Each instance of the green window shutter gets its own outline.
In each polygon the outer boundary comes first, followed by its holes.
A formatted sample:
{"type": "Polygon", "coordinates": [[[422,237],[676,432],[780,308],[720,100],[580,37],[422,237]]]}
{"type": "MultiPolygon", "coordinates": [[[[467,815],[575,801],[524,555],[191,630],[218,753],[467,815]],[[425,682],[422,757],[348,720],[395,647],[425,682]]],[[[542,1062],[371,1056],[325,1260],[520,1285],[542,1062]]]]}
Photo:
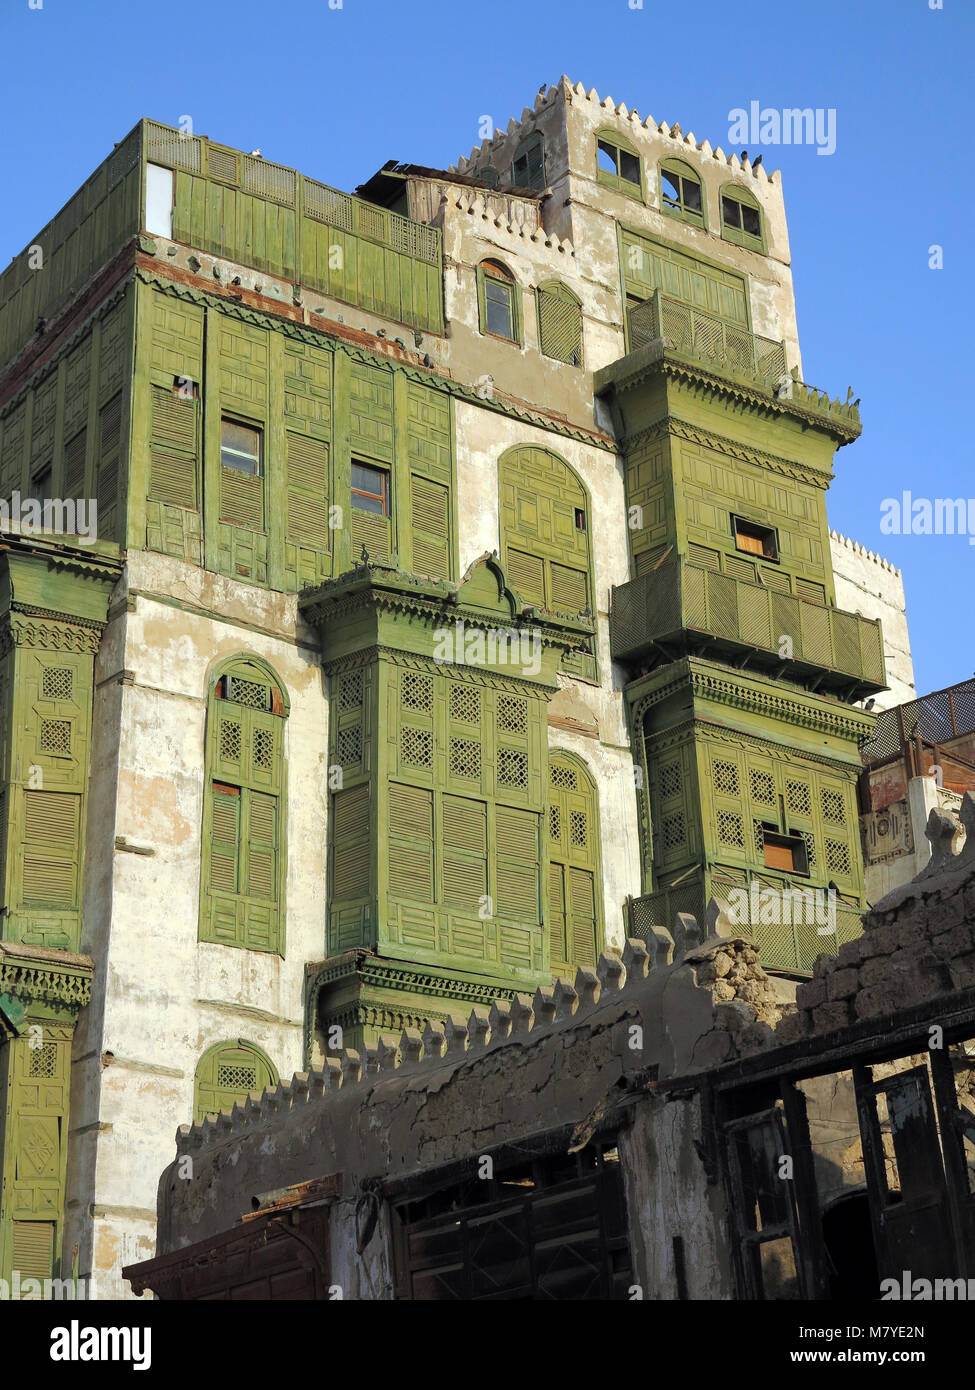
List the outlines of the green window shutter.
{"type": "Polygon", "coordinates": [[[389,827],[390,839],[389,870],[389,890],[392,896],[430,903],[434,901],[433,864],[433,791],[395,783],[389,785],[389,827]]]}
{"type": "Polygon", "coordinates": [[[351,532],[353,544],[353,559],[358,560],[364,544],[371,560],[383,563],[389,561],[390,551],[390,525],[389,518],[376,513],[353,507],[351,511],[351,532]]]}
{"type": "Polygon", "coordinates": [[[509,548],[507,556],[508,577],[512,585],[526,602],[545,606],[544,579],[544,562],[540,557],[509,548]]]}
{"type": "Polygon", "coordinates": [[[476,913],[480,904],[479,900],[487,894],[486,804],[480,801],[448,795],[443,795],[443,900],[472,913],[476,913]]]}
{"type": "Polygon", "coordinates": [[[534,924],[539,921],[539,863],[538,818],[537,813],[499,806],[496,812],[497,914],[534,924]]]}
{"type": "Polygon", "coordinates": [[[329,551],[328,506],[328,445],[322,441],[287,431],[287,510],[286,533],[288,541],[323,551],[329,551]]]}
{"type": "Polygon", "coordinates": [[[27,790],[25,794],[25,821],[23,846],[22,901],[25,906],[56,908],[73,908],[78,906],[80,843],[80,796],[75,794],[27,790]]]}
{"type": "Polygon", "coordinates": [[[575,296],[562,285],[540,286],[537,294],[539,339],[542,353],[554,359],[579,367],[582,361],[582,318],[581,305],[575,296]]]}
{"type": "Polygon", "coordinates": [[[565,870],[561,863],[551,862],[549,870],[550,894],[550,957],[553,971],[560,965],[567,964],[565,870]]]}
{"type": "Polygon", "coordinates": [[[13,1221],[12,1270],[18,1270],[22,1281],[28,1278],[51,1279],[54,1274],[54,1255],[55,1223],[42,1221],[13,1221]]]}
{"type": "Polygon", "coordinates": [[[370,885],[370,853],[369,786],[367,782],[356,786],[335,791],[332,802],[333,828],[333,858],[332,895],[335,901],[346,901],[368,896],[370,885]]]}
{"type": "Polygon", "coordinates": [[[242,1040],[217,1045],[204,1054],[197,1066],[194,1091],[194,1121],[199,1124],[208,1116],[231,1110],[235,1104],[243,1104],[249,1096],[260,1097],[264,1090],[278,1085],[278,1073],[268,1058],[255,1046],[242,1040]]]}
{"type": "Polygon", "coordinates": [[[87,436],[87,428],[83,428],[66,443],[64,452],[65,466],[64,494],[66,499],[80,499],[85,497],[87,436]]]}
{"type": "Polygon", "coordinates": [[[411,495],[414,572],[432,578],[447,578],[449,574],[449,488],[413,474],[411,481],[411,495]]]}
{"type": "Polygon", "coordinates": [[[198,401],[189,397],[181,397],[170,389],[153,384],[151,406],[150,484],[149,495],[152,500],[193,510],[198,508],[197,459],[197,429],[198,401]]]}
{"type": "Polygon", "coordinates": [[[246,891],[250,896],[270,901],[277,900],[276,846],[277,798],[252,791],[248,797],[248,825],[246,867],[246,891]]]}
{"type": "Polygon", "coordinates": [[[97,461],[96,492],[98,515],[98,534],[101,539],[114,539],[120,475],[121,446],[122,394],[120,391],[102,407],[99,413],[99,445],[97,461]]]}
{"type": "Polygon", "coordinates": [[[597,948],[594,875],[590,872],[571,865],[569,872],[569,880],[571,904],[570,921],[570,934],[573,953],[573,962],[577,965],[595,965],[597,948]]]}
{"type": "Polygon", "coordinates": [[[550,568],[551,590],[551,609],[577,614],[588,606],[587,577],[586,572],[552,562],[550,568]]]}
{"type": "Polygon", "coordinates": [[[210,885],[212,893],[237,894],[239,881],[239,854],[241,811],[240,789],[216,785],[212,789],[212,820],[210,854],[210,885]]]}
{"type": "Polygon", "coordinates": [[[248,474],[222,465],[220,469],[221,482],[220,520],[224,523],[259,532],[264,532],[264,476],[248,474]]]}

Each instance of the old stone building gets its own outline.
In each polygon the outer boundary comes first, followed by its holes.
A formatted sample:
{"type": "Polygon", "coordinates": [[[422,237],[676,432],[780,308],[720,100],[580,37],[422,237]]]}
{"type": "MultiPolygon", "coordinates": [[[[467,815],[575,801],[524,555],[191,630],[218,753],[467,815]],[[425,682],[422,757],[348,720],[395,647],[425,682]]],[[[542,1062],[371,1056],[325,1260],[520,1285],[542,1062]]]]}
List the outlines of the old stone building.
{"type": "Polygon", "coordinates": [[[79,1270],[103,1296],[127,1293],[120,1268],[154,1252],[156,1183],[177,1127],[356,1054],[379,1067],[394,1038],[477,1018],[620,953],[627,938],[652,942],[714,897],[830,897],[829,920],[765,916],[744,926],[779,980],[808,975],[818,954],[858,937],[866,901],[856,794],[860,751],[886,687],[884,621],[894,703],[914,693],[899,574],[828,529],[825,502],[836,452],[860,434],[858,407],[804,383],[780,177],[564,80],[452,170],[390,163],[348,196],[289,168],[144,119],[0,278],[0,495],[12,500],[3,550],[1,1067],[3,1184],[0,1272],[79,1270]],[[46,530],[15,519],[14,498],[54,502],[46,530]],[[97,540],[72,504],[97,503],[97,540]]]}

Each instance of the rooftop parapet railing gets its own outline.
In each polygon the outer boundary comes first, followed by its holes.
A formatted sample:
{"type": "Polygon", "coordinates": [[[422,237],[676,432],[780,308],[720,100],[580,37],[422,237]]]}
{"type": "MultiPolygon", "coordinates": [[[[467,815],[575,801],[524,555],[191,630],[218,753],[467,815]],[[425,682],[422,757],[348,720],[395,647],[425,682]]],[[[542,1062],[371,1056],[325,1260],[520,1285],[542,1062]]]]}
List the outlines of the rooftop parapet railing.
{"type": "Polygon", "coordinates": [[[797,370],[788,367],[784,342],[763,337],[656,290],[651,297],[628,310],[629,347],[631,352],[655,342],[662,342],[668,353],[721,375],[730,376],[766,390],[783,402],[788,401],[796,408],[821,414],[849,428],[859,429],[858,405],[829,398],[828,394],[799,380],[797,370]]]}
{"type": "Polygon", "coordinates": [[[884,689],[885,675],[881,622],[692,564],[676,554],[650,573],[613,588],[610,615],[611,654],[614,660],[627,660],[646,653],[655,642],[669,640],[689,629],[802,666],[813,667],[873,689],[884,689]]]}

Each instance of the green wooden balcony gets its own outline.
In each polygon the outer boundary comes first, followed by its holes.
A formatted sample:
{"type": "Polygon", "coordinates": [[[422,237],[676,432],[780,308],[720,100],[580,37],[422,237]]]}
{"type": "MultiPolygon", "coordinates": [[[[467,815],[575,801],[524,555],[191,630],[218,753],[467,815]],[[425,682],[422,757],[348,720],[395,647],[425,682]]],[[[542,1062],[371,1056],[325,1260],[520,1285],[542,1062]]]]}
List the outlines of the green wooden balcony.
{"type": "Polygon", "coordinates": [[[675,554],[663,562],[655,571],[613,588],[610,611],[610,641],[613,660],[629,661],[648,656],[656,644],[666,650],[674,643],[684,650],[694,647],[693,637],[698,634],[719,657],[722,649],[749,649],[756,658],[754,663],[793,669],[812,668],[823,676],[822,685],[855,683],[863,694],[886,687],[881,622],[698,566],[675,554]]]}
{"type": "Polygon", "coordinates": [[[664,295],[658,290],[647,300],[631,308],[628,313],[629,347],[631,352],[657,340],[663,340],[668,350],[719,371],[745,375],[770,388],[776,387],[788,371],[784,342],[778,342],[753,334],[744,328],[722,320],[700,309],[664,295]]]}

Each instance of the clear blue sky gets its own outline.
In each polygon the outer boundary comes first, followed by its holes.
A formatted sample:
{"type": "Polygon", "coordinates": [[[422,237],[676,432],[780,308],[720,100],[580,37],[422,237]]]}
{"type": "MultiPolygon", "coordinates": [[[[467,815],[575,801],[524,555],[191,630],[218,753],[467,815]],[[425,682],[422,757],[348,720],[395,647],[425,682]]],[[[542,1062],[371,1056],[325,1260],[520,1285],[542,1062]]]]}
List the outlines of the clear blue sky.
{"type": "Polygon", "coordinates": [[[142,115],[173,124],[190,114],[195,131],[282,162],[349,191],[391,157],[442,166],[476,145],[482,115],[503,126],[561,73],[728,150],[728,112],[756,100],[764,107],[835,108],[837,148],[828,158],[805,146],[764,149],[765,165],[783,170],[805,377],[842,398],[849,384],[862,399],[863,437],[837,454],[837,479],[828,497],[832,525],[891,558],[904,572],[918,689],[925,692],[971,676],[975,667],[975,549],[964,536],[881,535],[881,501],[909,489],[915,497],[975,497],[971,447],[960,426],[972,392],[973,319],[971,138],[975,10],[972,0],[943,0],[943,10],[930,10],[930,0],[813,0],[805,5],[758,0],[645,0],[641,11],[634,0],[344,0],[337,10],[326,0],[224,0],[151,6],[123,0],[3,0],[0,22],[3,211],[0,220],[0,267],[17,254],[142,115]],[[928,247],[943,246],[944,269],[928,269],[928,247]]]}

